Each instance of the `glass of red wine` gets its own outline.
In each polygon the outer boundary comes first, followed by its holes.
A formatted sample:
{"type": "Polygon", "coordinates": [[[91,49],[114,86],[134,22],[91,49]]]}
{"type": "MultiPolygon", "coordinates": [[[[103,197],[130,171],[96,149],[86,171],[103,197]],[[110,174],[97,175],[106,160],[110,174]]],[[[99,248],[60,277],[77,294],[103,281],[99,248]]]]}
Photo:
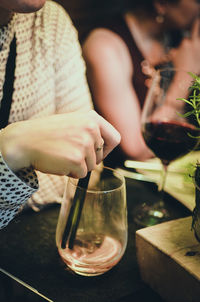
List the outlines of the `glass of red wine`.
{"type": "Polygon", "coordinates": [[[167,168],[170,162],[188,153],[196,147],[198,140],[199,130],[191,118],[190,118],[184,113],[188,112],[187,103],[177,99],[180,98],[188,98],[190,93],[188,89],[191,85],[192,78],[187,72],[170,68],[157,71],[152,79],[145,101],[141,119],[141,128],[143,137],[146,144],[161,161],[163,167],[160,179],[161,179],[158,189],[160,192],[160,200],[152,204],[145,203],[137,208],[134,219],[137,224],[143,226],[148,226],[157,224],[170,219],[163,197],[164,197],[164,187],[166,178],[167,168]]]}

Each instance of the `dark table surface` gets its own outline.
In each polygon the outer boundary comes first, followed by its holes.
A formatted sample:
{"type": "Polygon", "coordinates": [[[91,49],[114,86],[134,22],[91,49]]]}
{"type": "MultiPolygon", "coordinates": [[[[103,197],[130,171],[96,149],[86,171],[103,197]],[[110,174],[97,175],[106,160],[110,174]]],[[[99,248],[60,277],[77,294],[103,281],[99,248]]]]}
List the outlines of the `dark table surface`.
{"type": "MultiPolygon", "coordinates": [[[[130,302],[145,302],[147,301],[160,302],[164,301],[158,295],[145,284],[141,280],[136,257],[135,232],[139,227],[133,222],[134,210],[137,205],[147,201],[152,201],[159,198],[156,185],[154,184],[130,179],[126,179],[127,189],[128,225],[128,243],[126,251],[123,257],[117,265],[110,271],[100,276],[94,277],[84,277],[76,275],[67,270],[65,265],[61,260],[56,248],[55,239],[55,233],[59,210],[60,205],[53,205],[37,213],[29,210],[21,214],[17,217],[4,229],[0,231],[0,240],[1,244],[0,255],[0,268],[8,272],[34,288],[54,302],[130,302]]],[[[0,274],[0,302],[12,302],[19,301],[34,302],[45,301],[45,299],[33,293],[28,289],[19,285],[3,274],[0,274]]],[[[183,206],[169,195],[165,194],[166,203],[172,219],[188,216],[192,214],[183,206]]]]}

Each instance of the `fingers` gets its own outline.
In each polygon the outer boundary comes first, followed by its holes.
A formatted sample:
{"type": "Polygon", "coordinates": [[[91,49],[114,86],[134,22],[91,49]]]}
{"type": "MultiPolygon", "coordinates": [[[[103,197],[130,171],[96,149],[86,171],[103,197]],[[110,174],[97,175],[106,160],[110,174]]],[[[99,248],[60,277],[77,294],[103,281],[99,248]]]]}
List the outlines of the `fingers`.
{"type": "Polygon", "coordinates": [[[199,32],[200,22],[199,18],[197,18],[194,23],[191,30],[191,38],[192,40],[195,39],[199,38],[199,32]]]}
{"type": "Polygon", "coordinates": [[[95,169],[96,165],[100,163],[119,143],[121,138],[119,132],[109,123],[102,117],[92,110],[88,114],[92,117],[91,121],[89,118],[86,128],[86,132],[82,142],[83,144],[83,148],[82,153],[85,154],[85,166],[81,165],[83,171],[79,172],[77,169],[75,173],[74,172],[70,174],[73,177],[80,177],[80,172],[82,177],[86,176],[87,172],[95,169]]]}
{"type": "Polygon", "coordinates": [[[76,151],[78,154],[78,156],[74,155],[72,155],[71,159],[73,162],[73,158],[77,158],[77,162],[75,164],[75,168],[73,165],[73,173],[69,174],[74,176],[72,177],[80,177],[80,172],[81,174],[81,178],[85,176],[86,176],[87,172],[92,170],[96,168],[96,165],[100,163],[103,159],[103,154],[104,140],[101,135],[100,128],[94,118],[89,118],[86,122],[84,128],[80,132],[81,134],[79,138],[77,138],[76,143],[74,140],[74,147],[76,151]],[[80,166],[80,168],[81,172],[77,171],[79,166],[80,166]]]}
{"type": "Polygon", "coordinates": [[[108,122],[102,117],[95,112],[96,111],[91,111],[91,113],[95,118],[98,122],[100,129],[101,135],[104,141],[103,155],[103,159],[120,143],[121,137],[119,132],[108,122]]]}
{"type": "Polygon", "coordinates": [[[103,160],[104,156],[104,141],[101,137],[101,139],[96,145],[95,143],[96,158],[96,164],[98,164],[103,160]]]}
{"type": "MultiPolygon", "coordinates": [[[[74,146],[70,146],[69,144],[61,143],[58,149],[48,151],[44,153],[39,150],[34,154],[35,158],[32,162],[32,166],[37,170],[44,173],[59,175],[63,175],[70,176],[74,178],[82,178],[86,176],[88,171],[88,167],[86,161],[85,154],[81,150],[81,149],[74,146]]],[[[95,166],[94,163],[93,170],[95,166]]]]}
{"type": "MultiPolygon", "coordinates": [[[[99,142],[94,144],[92,140],[88,141],[86,145],[85,143],[84,150],[80,153],[80,157],[76,158],[78,159],[77,161],[73,161],[73,165],[69,168],[71,172],[67,174],[71,177],[78,178],[82,178],[86,176],[89,170],[90,171],[91,171],[96,168],[96,165],[103,161],[103,155],[104,141],[102,138],[97,136],[96,138],[99,142]]],[[[77,151],[79,151],[78,148],[77,151]]]]}
{"type": "Polygon", "coordinates": [[[72,167],[70,172],[64,174],[70,177],[79,179],[82,178],[86,177],[87,174],[89,170],[88,169],[85,160],[81,165],[77,165],[73,167],[72,167]]]}
{"type": "Polygon", "coordinates": [[[95,169],[97,161],[97,159],[95,149],[93,144],[92,146],[86,149],[86,153],[85,162],[86,163],[87,171],[93,171],[91,170],[95,169]]]}
{"type": "Polygon", "coordinates": [[[101,135],[100,128],[97,123],[93,116],[89,116],[89,119],[87,120],[85,128],[81,142],[78,143],[82,144],[83,153],[85,154],[85,159],[88,171],[89,171],[93,170],[96,166],[96,164],[99,164],[103,159],[103,149],[104,141],[101,135]]]}

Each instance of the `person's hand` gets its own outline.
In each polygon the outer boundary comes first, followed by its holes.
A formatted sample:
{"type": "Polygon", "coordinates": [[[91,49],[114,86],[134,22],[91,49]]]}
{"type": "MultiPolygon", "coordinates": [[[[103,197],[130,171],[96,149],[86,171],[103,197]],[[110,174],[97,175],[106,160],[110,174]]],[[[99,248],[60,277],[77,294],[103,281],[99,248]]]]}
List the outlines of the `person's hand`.
{"type": "Polygon", "coordinates": [[[3,129],[0,135],[0,148],[3,158],[10,168],[14,171],[31,166],[35,169],[45,173],[61,175],[68,175],[77,178],[82,178],[106,157],[109,152],[119,144],[120,140],[120,134],[115,128],[102,117],[92,110],[88,112],[76,112],[64,114],[59,114],[37,119],[30,120],[13,123],[3,129]]]}
{"type": "Polygon", "coordinates": [[[200,21],[199,19],[195,20],[195,21],[191,30],[191,37],[189,38],[184,38],[178,48],[171,50],[170,55],[170,56],[175,68],[199,74],[200,72],[200,38],[199,34],[200,26],[200,21]]]}

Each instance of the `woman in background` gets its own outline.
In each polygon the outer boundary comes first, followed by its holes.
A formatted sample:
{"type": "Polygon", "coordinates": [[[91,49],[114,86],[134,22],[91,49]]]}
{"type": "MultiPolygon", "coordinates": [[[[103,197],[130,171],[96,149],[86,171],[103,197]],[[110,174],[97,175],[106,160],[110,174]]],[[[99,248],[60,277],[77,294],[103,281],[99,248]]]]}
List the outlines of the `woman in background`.
{"type": "Polygon", "coordinates": [[[83,53],[87,66],[87,75],[96,110],[106,118],[112,124],[117,128],[121,135],[121,142],[120,147],[115,149],[107,159],[106,165],[114,166],[123,164],[125,159],[145,160],[152,157],[152,153],[145,145],[140,129],[140,124],[141,112],[148,87],[148,79],[157,68],[167,66],[173,66],[180,69],[200,74],[200,57],[199,18],[199,10],[200,6],[198,0],[131,0],[126,3],[126,7],[122,15],[118,15],[90,33],[83,45],[83,53]]]}

